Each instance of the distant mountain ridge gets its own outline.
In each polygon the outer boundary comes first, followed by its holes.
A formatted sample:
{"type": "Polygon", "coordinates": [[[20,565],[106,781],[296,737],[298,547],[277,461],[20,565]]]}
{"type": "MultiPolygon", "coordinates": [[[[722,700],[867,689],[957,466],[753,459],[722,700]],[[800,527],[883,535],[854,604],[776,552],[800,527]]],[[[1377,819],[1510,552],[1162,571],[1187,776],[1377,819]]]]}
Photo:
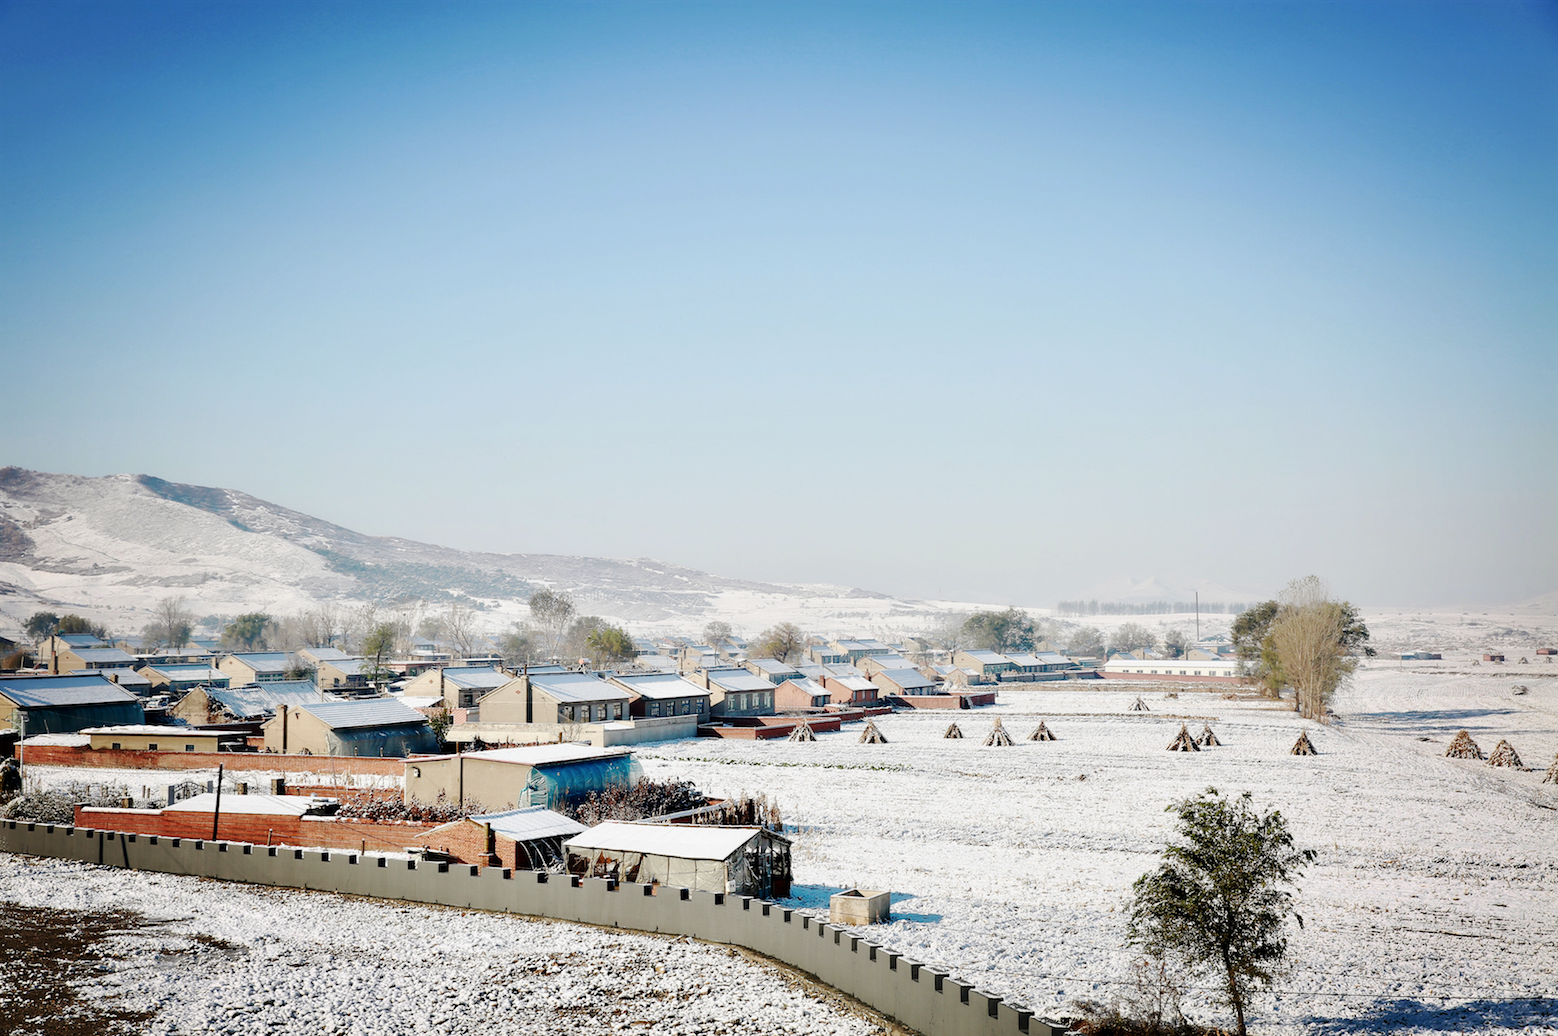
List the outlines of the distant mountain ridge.
{"type": "Polygon", "coordinates": [[[700,619],[744,602],[874,620],[891,614],[922,619],[935,609],[864,590],[818,585],[796,586],[732,579],[649,559],[612,559],[559,555],[463,551],[401,538],[369,536],[235,490],[177,483],[148,475],[117,475],[95,478],[0,467],[0,610],[13,618],[39,604],[141,613],[171,593],[183,593],[198,612],[225,614],[254,608],[278,613],[302,609],[321,601],[371,601],[387,604],[413,596],[436,604],[462,598],[499,613],[519,614],[532,590],[545,586],[573,593],[581,611],[635,623],[701,625],[700,619]]]}

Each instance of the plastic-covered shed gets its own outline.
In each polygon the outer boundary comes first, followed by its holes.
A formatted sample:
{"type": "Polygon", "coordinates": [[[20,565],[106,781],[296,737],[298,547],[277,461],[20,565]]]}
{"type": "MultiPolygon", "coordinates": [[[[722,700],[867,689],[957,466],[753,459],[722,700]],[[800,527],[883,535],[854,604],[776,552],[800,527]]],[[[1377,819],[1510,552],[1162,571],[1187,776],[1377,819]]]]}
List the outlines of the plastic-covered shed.
{"type": "Polygon", "coordinates": [[[765,897],[789,896],[791,880],[790,840],[782,834],[760,827],[607,821],[564,842],[569,873],[612,878],[627,882],[658,883],[706,891],[765,897]]]}

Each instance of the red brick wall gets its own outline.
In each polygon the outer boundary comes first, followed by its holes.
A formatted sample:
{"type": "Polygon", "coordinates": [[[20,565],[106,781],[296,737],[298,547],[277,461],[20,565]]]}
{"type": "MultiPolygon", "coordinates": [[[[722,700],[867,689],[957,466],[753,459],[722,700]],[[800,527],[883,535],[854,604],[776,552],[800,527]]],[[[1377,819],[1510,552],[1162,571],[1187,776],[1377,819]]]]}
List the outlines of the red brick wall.
{"type": "Polygon", "coordinates": [[[395,758],[310,756],[255,753],[219,753],[93,749],[88,747],[30,746],[22,750],[27,764],[136,769],[191,770],[196,769],[214,769],[223,764],[228,771],[266,770],[351,773],[402,776],[405,759],[395,758]]]}
{"type": "MultiPolygon", "coordinates": [[[[217,835],[222,840],[269,844],[357,849],[365,842],[368,850],[397,851],[422,843],[424,834],[440,825],[414,822],[376,822],[360,820],[338,820],[328,817],[303,817],[222,813],[217,835]]],[[[212,835],[212,814],[182,811],[108,809],[77,806],[74,824],[87,829],[120,831],[171,838],[210,839],[212,835]]]]}

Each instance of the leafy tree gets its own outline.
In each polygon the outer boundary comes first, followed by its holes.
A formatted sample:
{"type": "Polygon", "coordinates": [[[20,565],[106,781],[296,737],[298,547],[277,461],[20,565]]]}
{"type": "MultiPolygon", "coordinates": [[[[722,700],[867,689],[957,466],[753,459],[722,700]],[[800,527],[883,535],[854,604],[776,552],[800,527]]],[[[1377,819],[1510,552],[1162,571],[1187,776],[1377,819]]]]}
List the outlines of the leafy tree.
{"type": "Polygon", "coordinates": [[[1075,657],[1096,657],[1101,656],[1105,649],[1105,641],[1100,631],[1093,627],[1083,626],[1076,630],[1071,636],[1067,643],[1066,648],[1068,655],[1075,657]]]}
{"type": "Polygon", "coordinates": [[[1166,632],[1163,639],[1164,653],[1170,658],[1183,658],[1190,645],[1189,638],[1184,630],[1176,627],[1166,632]]]}
{"type": "Polygon", "coordinates": [[[52,612],[37,612],[25,621],[24,628],[29,637],[36,643],[40,643],[56,632],[61,618],[52,612]]]}
{"type": "Polygon", "coordinates": [[[1266,696],[1276,698],[1285,682],[1281,669],[1281,662],[1270,639],[1271,628],[1276,619],[1280,607],[1277,601],[1271,600],[1251,607],[1238,615],[1232,625],[1231,632],[1240,674],[1246,681],[1259,687],[1266,696]]]}
{"type": "Polygon", "coordinates": [[[86,634],[104,641],[109,641],[113,638],[105,624],[96,622],[74,614],[67,614],[60,618],[58,624],[53,632],[62,635],[86,634]]]}
{"type": "MultiPolygon", "coordinates": [[[[1287,683],[1295,691],[1295,707],[1303,717],[1325,722],[1330,698],[1355,670],[1359,662],[1349,652],[1346,644],[1349,605],[1329,599],[1327,587],[1317,576],[1312,576],[1292,582],[1284,592],[1281,607],[1268,635],[1287,683]]],[[[1367,630],[1354,612],[1352,620],[1362,631],[1354,634],[1356,643],[1367,637],[1367,630]]]]}
{"type": "Polygon", "coordinates": [[[569,665],[590,658],[591,650],[589,640],[591,635],[607,626],[605,620],[598,616],[581,616],[570,625],[563,640],[561,656],[569,665]]]}
{"type": "Polygon", "coordinates": [[[589,655],[596,667],[603,667],[612,663],[630,660],[637,654],[631,635],[618,626],[602,625],[588,634],[585,639],[589,655]]]}
{"type": "Polygon", "coordinates": [[[793,657],[798,657],[805,645],[806,637],[802,630],[793,623],[784,622],[764,631],[758,636],[754,651],[757,657],[770,657],[782,662],[787,662],[793,657]]]}
{"type": "Polygon", "coordinates": [[[1217,972],[1220,1001],[1234,1011],[1240,1036],[1246,1034],[1245,1009],[1254,992],[1269,987],[1287,952],[1285,929],[1289,914],[1303,926],[1287,888],[1315,856],[1312,851],[1295,849],[1286,822],[1278,811],[1255,812],[1250,792],[1231,800],[1209,787],[1204,793],[1167,807],[1177,815],[1180,841],[1165,848],[1159,868],[1135,881],[1128,925],[1128,939],[1151,957],[1179,961],[1196,973],[1217,972]]]}
{"type": "Polygon", "coordinates": [[[1026,613],[1013,607],[1001,612],[987,611],[975,612],[964,621],[963,630],[970,643],[976,648],[1001,652],[1023,652],[1032,650],[1034,641],[1034,625],[1026,613]]]}
{"type": "Polygon", "coordinates": [[[361,671],[370,684],[378,685],[391,679],[395,674],[388,664],[394,653],[394,648],[399,631],[393,623],[381,622],[369,630],[363,641],[362,648],[363,659],[360,667],[361,671]]]}
{"type": "Polygon", "coordinates": [[[529,607],[534,623],[545,637],[549,654],[555,656],[560,652],[571,620],[575,613],[575,606],[571,596],[565,591],[555,591],[545,588],[532,592],[529,600],[529,607]]]}
{"type": "Polygon", "coordinates": [[[224,646],[249,651],[253,650],[264,645],[267,631],[272,624],[272,618],[268,614],[260,612],[252,612],[237,616],[224,629],[222,639],[224,646]]]}
{"type": "Polygon", "coordinates": [[[1128,652],[1153,648],[1157,642],[1157,637],[1151,630],[1137,623],[1127,622],[1120,625],[1114,632],[1109,641],[1109,651],[1128,652]]]}
{"type": "Polygon", "coordinates": [[[1341,645],[1345,652],[1355,655],[1360,653],[1367,657],[1376,657],[1377,651],[1367,643],[1370,638],[1370,633],[1357,608],[1349,602],[1340,602],[1342,626],[1341,645]]]}
{"type": "Polygon", "coordinates": [[[712,646],[718,646],[719,642],[729,640],[734,634],[733,628],[728,622],[715,620],[706,625],[703,632],[704,642],[712,646]]]}

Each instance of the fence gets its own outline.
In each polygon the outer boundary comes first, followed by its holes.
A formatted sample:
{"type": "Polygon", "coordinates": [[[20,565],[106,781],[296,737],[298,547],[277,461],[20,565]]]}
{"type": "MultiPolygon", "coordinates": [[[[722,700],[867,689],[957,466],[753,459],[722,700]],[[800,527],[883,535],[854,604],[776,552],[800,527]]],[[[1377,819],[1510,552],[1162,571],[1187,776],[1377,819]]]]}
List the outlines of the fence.
{"type": "Polygon", "coordinates": [[[937,969],[913,961],[852,931],[756,898],[501,868],[404,860],[344,851],[323,851],[150,836],[7,820],[0,823],[0,850],[127,868],[551,918],[600,926],[679,935],[744,947],[809,974],[926,1036],[1058,1036],[1063,1030],[937,969]]]}

